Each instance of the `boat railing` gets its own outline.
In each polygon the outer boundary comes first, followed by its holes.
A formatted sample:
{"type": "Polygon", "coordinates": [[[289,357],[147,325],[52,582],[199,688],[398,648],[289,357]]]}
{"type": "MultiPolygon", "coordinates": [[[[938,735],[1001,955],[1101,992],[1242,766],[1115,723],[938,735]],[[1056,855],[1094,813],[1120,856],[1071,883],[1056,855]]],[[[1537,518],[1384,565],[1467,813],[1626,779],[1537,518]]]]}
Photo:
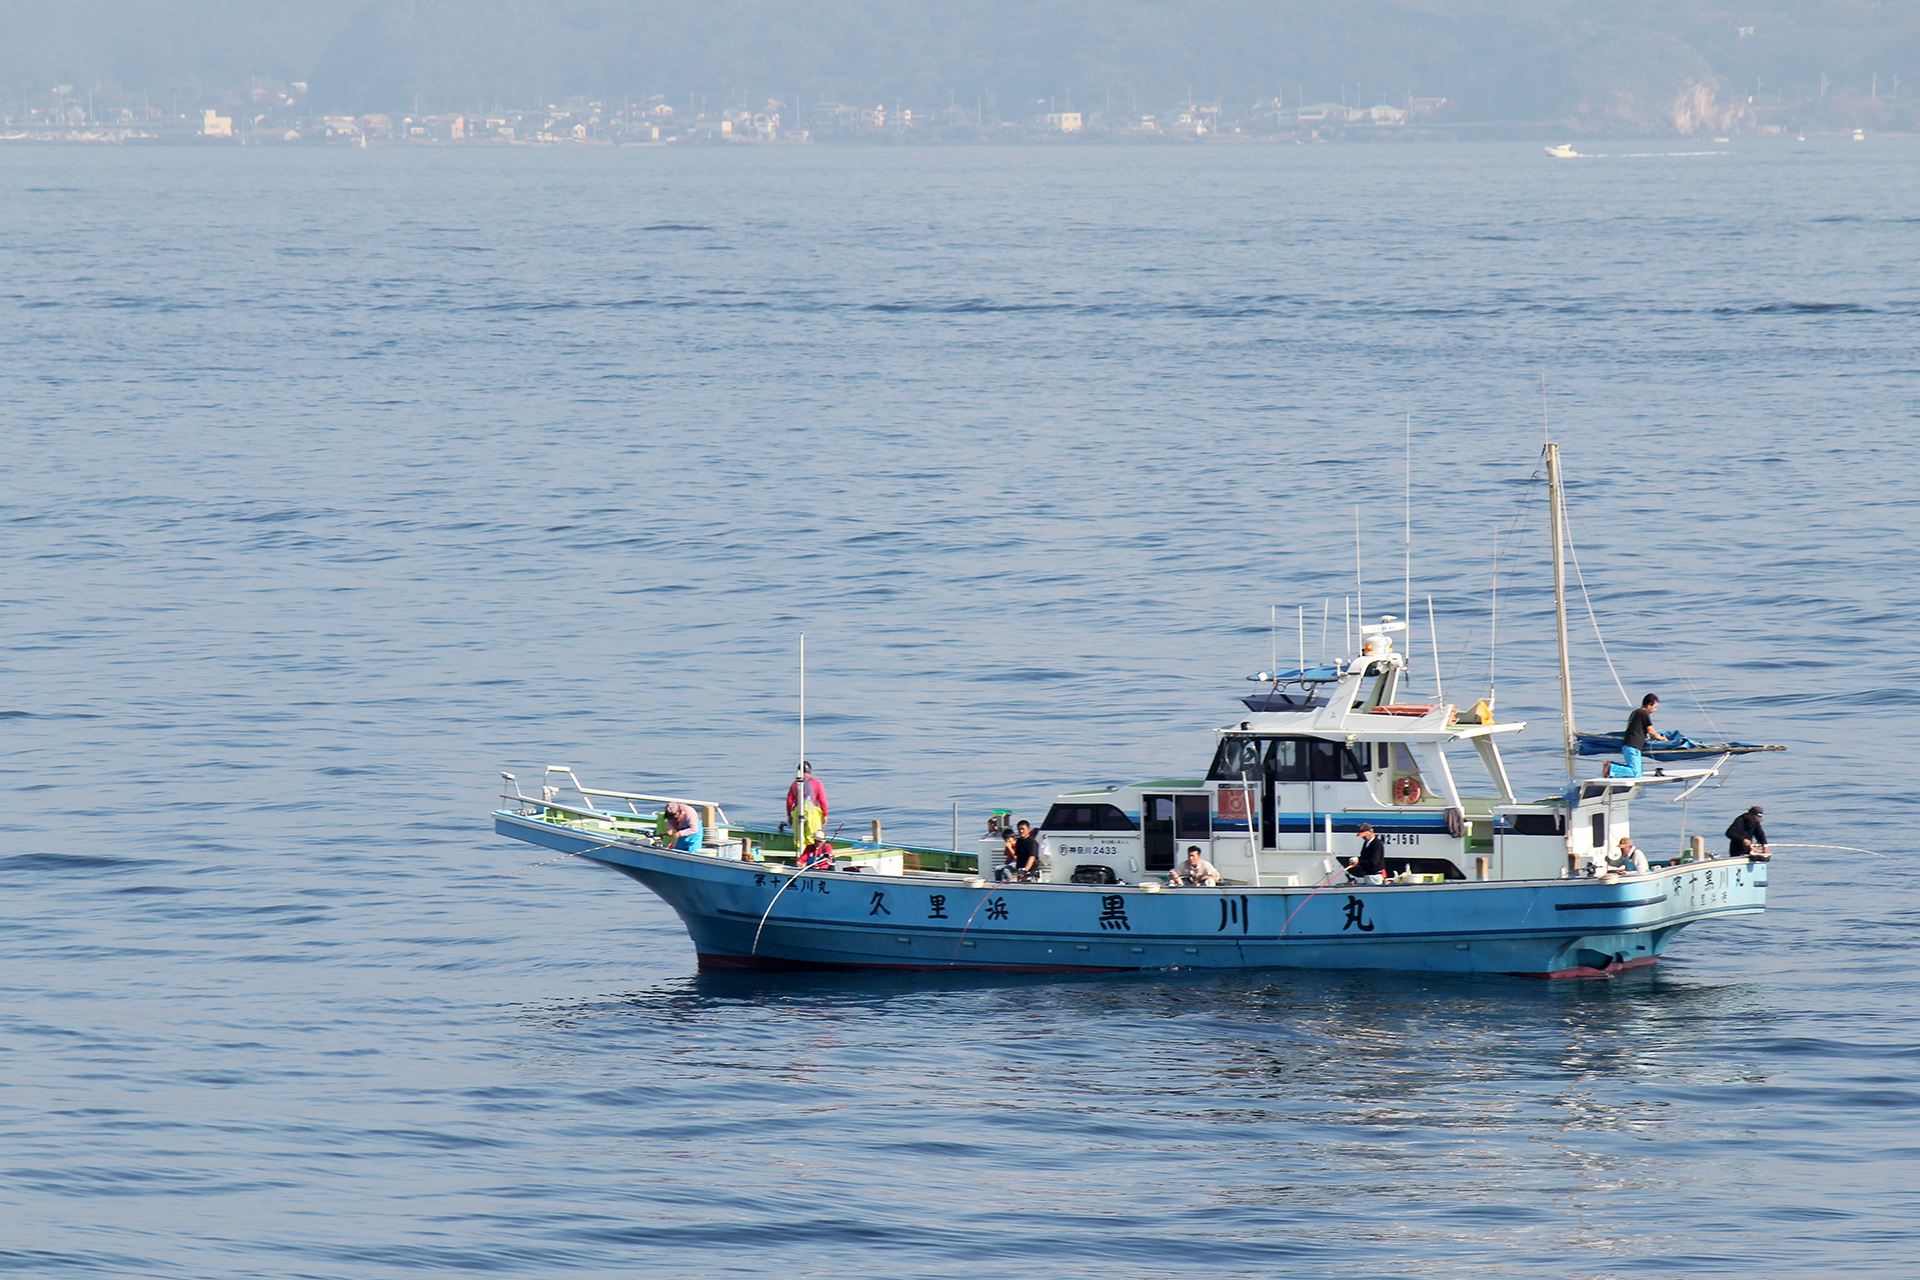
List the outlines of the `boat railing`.
{"type": "MultiPolygon", "coordinates": [[[[723,857],[741,856],[753,860],[791,860],[791,836],[783,822],[777,832],[750,824],[735,824],[717,802],[682,796],[622,791],[584,786],[569,765],[548,765],[541,776],[538,796],[526,793],[516,775],[502,770],[502,799],[528,817],[539,814],[599,825],[614,837],[660,838],[645,825],[658,820],[658,809],[672,803],[684,804],[701,812],[703,851],[723,857]],[[560,798],[569,794],[579,797],[577,803],[560,798]],[[643,812],[641,806],[658,806],[654,812],[643,812]]],[[[880,822],[874,819],[871,838],[839,838],[837,830],[831,839],[841,852],[856,859],[897,854],[907,858],[913,874],[972,874],[978,869],[980,854],[898,842],[882,842],[880,822]]]]}
{"type": "Polygon", "coordinates": [[[627,817],[648,820],[655,816],[642,813],[636,804],[647,803],[663,807],[674,802],[684,804],[701,812],[704,844],[719,844],[723,839],[722,832],[729,821],[718,803],[689,797],[626,792],[586,787],[568,765],[548,765],[542,775],[539,797],[524,794],[515,775],[502,771],[501,776],[511,790],[503,788],[501,798],[569,813],[592,820],[612,820],[627,817]],[[595,799],[625,801],[626,813],[596,805],[595,799]],[[558,797],[569,789],[582,798],[583,803],[578,805],[561,802],[558,797]],[[556,774],[565,776],[569,786],[563,787],[549,782],[556,774]]]}

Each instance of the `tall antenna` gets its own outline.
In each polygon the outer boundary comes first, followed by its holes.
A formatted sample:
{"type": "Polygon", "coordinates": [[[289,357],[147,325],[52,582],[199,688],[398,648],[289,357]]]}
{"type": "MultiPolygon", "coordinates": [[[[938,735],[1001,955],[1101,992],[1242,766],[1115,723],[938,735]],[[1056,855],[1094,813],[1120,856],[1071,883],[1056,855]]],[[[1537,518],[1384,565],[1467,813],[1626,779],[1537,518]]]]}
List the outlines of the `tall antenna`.
{"type": "Polygon", "coordinates": [[[805,736],[805,635],[803,631],[799,636],[799,675],[798,679],[799,701],[799,755],[796,767],[806,761],[805,736]]]}
{"type": "Polygon", "coordinates": [[[1405,523],[1404,538],[1404,564],[1405,610],[1402,616],[1409,623],[1408,648],[1412,648],[1410,627],[1412,621],[1411,608],[1411,418],[1409,409],[1407,414],[1406,425],[1405,489],[1404,502],[1405,523]]]}
{"type": "Polygon", "coordinates": [[[1543,368],[1541,372],[1541,394],[1542,410],[1543,442],[1551,444],[1550,430],[1548,426],[1547,387],[1546,380],[1546,374],[1543,368]]]}
{"type": "Polygon", "coordinates": [[[1270,605],[1270,661],[1269,672],[1277,671],[1277,605],[1270,605]]]}
{"type": "MultiPolygon", "coordinates": [[[[1441,676],[1441,662],[1440,651],[1437,640],[1437,631],[1432,596],[1427,595],[1427,607],[1429,615],[1430,637],[1434,656],[1435,666],[1436,700],[1443,701],[1445,696],[1441,676]]],[[[1412,645],[1411,634],[1409,630],[1409,649],[1412,645]]]]}
{"type": "Polygon", "coordinates": [[[1320,665],[1325,665],[1329,623],[1330,619],[1330,598],[1323,598],[1323,621],[1319,659],[1320,665]]]}
{"type": "Polygon", "coordinates": [[[1500,553],[1500,528],[1496,524],[1496,554],[1490,591],[1489,622],[1489,692],[1487,700],[1490,707],[1496,705],[1497,683],[1497,594],[1500,553]]]}
{"type": "Polygon", "coordinates": [[[1304,644],[1304,606],[1297,606],[1298,610],[1299,645],[1299,671],[1303,678],[1306,670],[1304,656],[1305,651],[1304,644]]]}
{"type": "Polygon", "coordinates": [[[1361,563],[1361,506],[1356,503],[1354,508],[1355,516],[1356,580],[1356,605],[1355,612],[1359,627],[1363,632],[1365,627],[1365,615],[1363,597],[1363,585],[1361,563]]]}

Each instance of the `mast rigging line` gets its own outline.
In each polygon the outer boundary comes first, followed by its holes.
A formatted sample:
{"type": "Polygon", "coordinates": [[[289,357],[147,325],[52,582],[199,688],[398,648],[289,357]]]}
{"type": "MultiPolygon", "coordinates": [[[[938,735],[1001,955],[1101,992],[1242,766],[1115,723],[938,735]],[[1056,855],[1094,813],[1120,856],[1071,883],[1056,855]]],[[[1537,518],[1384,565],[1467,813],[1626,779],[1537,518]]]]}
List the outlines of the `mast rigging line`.
{"type": "MultiPolygon", "coordinates": [[[[1727,737],[1726,733],[1717,723],[1705,700],[1678,661],[1669,645],[1660,637],[1657,624],[1660,620],[1653,613],[1630,604],[1618,606],[1622,611],[1655,625],[1644,628],[1643,633],[1658,649],[1672,677],[1682,685],[1701,716],[1716,736],[1727,737]]],[[[1613,572],[1613,566],[1603,553],[1596,552],[1599,572],[1608,573],[1613,572]]],[[[1582,520],[1578,520],[1583,536],[1589,537],[1590,545],[1594,545],[1591,532],[1582,520]]]]}
{"type": "Polygon", "coordinates": [[[1630,709],[1635,706],[1620,679],[1608,651],[1594,611],[1571,535],[1567,539],[1568,556],[1572,562],[1596,641],[1624,704],[1630,709]]]}

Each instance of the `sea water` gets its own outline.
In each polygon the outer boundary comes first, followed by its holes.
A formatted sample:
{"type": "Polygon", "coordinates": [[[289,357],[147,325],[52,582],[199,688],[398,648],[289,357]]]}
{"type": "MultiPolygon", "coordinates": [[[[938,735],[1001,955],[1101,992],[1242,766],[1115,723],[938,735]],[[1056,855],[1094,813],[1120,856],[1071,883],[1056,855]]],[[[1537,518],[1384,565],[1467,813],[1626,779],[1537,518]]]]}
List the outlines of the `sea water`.
{"type": "Polygon", "coordinates": [[[1820,139],[1597,146],[1595,159],[1549,160],[1537,146],[868,149],[0,150],[0,405],[5,425],[0,1171],[0,1269],[43,1276],[1528,1276],[1908,1274],[1917,1249],[1914,575],[1920,142],[1820,139]],[[1678,806],[1643,800],[1634,832],[1658,856],[1759,802],[1779,848],[1768,914],[1688,927],[1658,970],[1591,984],[1346,972],[1059,978],[702,975],[671,911],[615,873],[492,835],[499,773],[567,763],[590,785],[712,796],[739,819],[774,819],[798,748],[796,647],[807,633],[807,752],[831,794],[830,830],[940,843],[1001,807],[1036,820],[1060,788],[1199,773],[1253,671],[1338,654],[1349,610],[1412,616],[1413,690],[1530,721],[1514,766],[1526,794],[1556,790],[1562,769],[1539,451],[1550,431],[1568,459],[1580,727],[1616,728],[1643,691],[1663,694],[1657,725],[1700,737],[1786,743],[1678,806]]]}

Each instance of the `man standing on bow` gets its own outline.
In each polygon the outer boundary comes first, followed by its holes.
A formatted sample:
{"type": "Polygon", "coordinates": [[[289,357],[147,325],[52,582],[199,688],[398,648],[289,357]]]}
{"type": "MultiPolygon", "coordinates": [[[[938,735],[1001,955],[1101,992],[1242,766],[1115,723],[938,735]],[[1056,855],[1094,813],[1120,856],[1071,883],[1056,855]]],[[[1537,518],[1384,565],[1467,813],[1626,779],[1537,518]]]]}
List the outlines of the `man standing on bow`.
{"type": "Polygon", "coordinates": [[[818,839],[823,831],[828,812],[827,798],[822,784],[812,776],[810,763],[802,760],[796,770],[795,779],[787,793],[786,808],[789,824],[794,836],[796,850],[805,851],[818,839]]]}

